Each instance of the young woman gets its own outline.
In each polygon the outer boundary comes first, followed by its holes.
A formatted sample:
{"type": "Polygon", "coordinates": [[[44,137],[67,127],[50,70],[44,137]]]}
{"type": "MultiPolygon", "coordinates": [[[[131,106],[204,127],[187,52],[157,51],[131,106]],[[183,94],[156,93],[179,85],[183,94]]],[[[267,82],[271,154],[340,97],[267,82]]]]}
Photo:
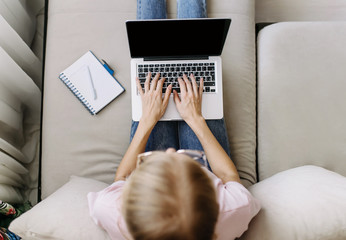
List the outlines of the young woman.
{"type": "MultiPolygon", "coordinates": [[[[242,235],[247,229],[249,222],[258,212],[260,208],[259,204],[241,184],[238,173],[229,155],[227,135],[223,120],[204,121],[201,111],[201,107],[203,91],[203,78],[198,85],[193,75],[178,78],[180,94],[173,90],[173,99],[180,114],[184,121],[174,122],[159,122],[167,107],[172,90],[172,85],[162,95],[162,89],[165,79],[156,74],[154,78],[149,73],[143,90],[137,78],[137,86],[142,99],[142,116],[139,122],[133,123],[131,131],[131,143],[117,170],[114,184],[97,193],[89,193],[88,197],[91,216],[97,224],[106,230],[112,239],[201,239],[233,239],[242,235]],[[184,148],[191,150],[174,150],[184,148]],[[166,149],[166,151],[152,151],[166,149]]],[[[206,17],[206,5],[205,0],[178,0],[178,17],[206,17]]],[[[138,17],[143,18],[155,18],[150,13],[154,13],[163,19],[165,15],[165,0],[138,0],[138,17]]]]}

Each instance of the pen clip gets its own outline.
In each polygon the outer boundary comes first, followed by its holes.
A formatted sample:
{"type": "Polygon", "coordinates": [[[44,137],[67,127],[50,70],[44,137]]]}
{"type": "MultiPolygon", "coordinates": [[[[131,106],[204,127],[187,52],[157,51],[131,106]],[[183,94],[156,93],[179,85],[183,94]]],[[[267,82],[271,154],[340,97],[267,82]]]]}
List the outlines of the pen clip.
{"type": "Polygon", "coordinates": [[[114,70],[110,67],[106,61],[102,59],[103,65],[108,72],[113,76],[114,72],[114,70]]]}

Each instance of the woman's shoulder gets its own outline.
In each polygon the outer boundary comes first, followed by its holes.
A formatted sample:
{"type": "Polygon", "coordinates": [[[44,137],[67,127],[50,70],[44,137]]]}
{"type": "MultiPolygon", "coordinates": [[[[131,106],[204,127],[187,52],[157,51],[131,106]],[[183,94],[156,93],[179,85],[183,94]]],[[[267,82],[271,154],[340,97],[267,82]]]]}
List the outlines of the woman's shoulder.
{"type": "Polygon", "coordinates": [[[88,193],[88,195],[89,207],[90,205],[94,205],[96,204],[100,201],[104,202],[105,201],[112,201],[112,202],[117,199],[121,196],[123,187],[125,183],[125,181],[116,181],[112,183],[112,184],[105,188],[97,192],[92,192],[88,193]]]}
{"type": "Polygon", "coordinates": [[[123,218],[121,213],[122,197],[122,193],[125,182],[121,180],[113,183],[109,186],[102,190],[98,192],[90,192],[87,197],[88,197],[89,212],[90,216],[96,224],[108,232],[112,239],[124,239],[122,232],[127,232],[126,225],[123,218]]]}
{"type": "Polygon", "coordinates": [[[224,183],[217,176],[210,172],[206,169],[208,175],[211,179],[216,190],[217,197],[219,205],[219,215],[217,224],[216,229],[216,233],[219,240],[228,239],[234,239],[241,236],[247,229],[248,225],[251,220],[259,211],[261,207],[259,201],[253,197],[251,193],[241,184],[235,181],[231,181],[224,183]]]}
{"type": "Polygon", "coordinates": [[[218,201],[220,205],[220,211],[228,211],[232,210],[233,211],[239,208],[243,208],[244,207],[249,206],[254,203],[259,206],[258,202],[252,195],[242,184],[235,181],[231,181],[223,183],[221,179],[207,169],[203,167],[204,171],[207,173],[213,184],[215,188],[217,195],[218,201]]]}

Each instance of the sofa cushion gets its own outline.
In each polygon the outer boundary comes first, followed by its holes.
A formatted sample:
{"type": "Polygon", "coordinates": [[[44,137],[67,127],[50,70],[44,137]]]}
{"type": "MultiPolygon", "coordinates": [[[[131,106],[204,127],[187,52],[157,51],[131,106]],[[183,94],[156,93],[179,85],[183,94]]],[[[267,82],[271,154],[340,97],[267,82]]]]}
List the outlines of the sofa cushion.
{"type": "MultiPolygon", "coordinates": [[[[136,18],[136,1],[104,0],[95,1],[91,0],[49,0],[45,75],[43,107],[42,138],[42,195],[44,199],[69,180],[70,175],[76,175],[91,178],[109,183],[113,181],[116,169],[128,146],[131,121],[130,70],[130,57],[125,26],[125,20],[136,18]],[[91,116],[61,82],[58,78],[59,73],[75,61],[88,50],[92,50],[96,56],[106,60],[115,71],[115,76],[127,91],[112,102],[96,116],[91,116]]],[[[222,0],[218,1],[208,1],[209,17],[231,17],[233,21],[229,33],[223,52],[223,75],[225,92],[224,97],[225,118],[228,129],[233,161],[234,159],[245,185],[250,185],[256,182],[255,148],[256,150],[255,64],[254,1],[248,0],[222,0]]],[[[168,0],[168,16],[173,17],[176,10],[176,0],[168,0]]]]}
{"type": "Polygon", "coordinates": [[[345,125],[346,113],[345,103],[346,99],[346,70],[345,66],[346,58],[346,22],[291,22],[274,24],[263,29],[258,37],[258,164],[259,180],[262,180],[278,172],[295,167],[309,164],[324,167],[346,176],[346,153],[345,149],[346,141],[346,129],[345,125]]]}
{"type": "Polygon", "coordinates": [[[109,239],[108,234],[95,224],[89,215],[89,211],[87,199],[88,192],[93,191],[100,191],[109,185],[95,180],[72,176],[69,182],[67,183],[46,199],[38,204],[33,208],[12,222],[10,226],[11,230],[25,239],[105,239],[109,239]]]}
{"type": "Polygon", "coordinates": [[[250,187],[249,190],[261,203],[262,208],[258,215],[253,219],[249,226],[249,230],[240,239],[247,240],[278,239],[283,240],[302,239],[307,240],[324,239],[333,240],[346,239],[346,193],[345,189],[346,183],[346,178],[336,173],[323,168],[309,165],[296,168],[284,171],[273,176],[250,187]]]}

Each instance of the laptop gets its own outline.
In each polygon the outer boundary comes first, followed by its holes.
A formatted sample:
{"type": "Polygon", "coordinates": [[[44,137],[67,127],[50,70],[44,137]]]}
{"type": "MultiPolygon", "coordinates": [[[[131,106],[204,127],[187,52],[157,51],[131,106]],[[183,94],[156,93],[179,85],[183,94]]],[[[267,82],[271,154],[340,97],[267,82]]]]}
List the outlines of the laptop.
{"type": "MultiPolygon", "coordinates": [[[[132,120],[139,121],[142,114],[141,98],[137,89],[136,82],[138,76],[143,88],[148,72],[151,72],[153,77],[157,73],[166,78],[163,91],[170,84],[179,92],[179,85],[176,79],[183,74],[189,76],[192,72],[196,78],[198,84],[201,77],[204,79],[204,87],[202,99],[202,114],[205,119],[219,119],[223,118],[222,68],[221,55],[231,22],[231,19],[220,19],[204,18],[198,19],[136,20],[126,22],[127,33],[131,58],[131,87],[132,109],[132,120]]],[[[173,98],[173,94],[171,94],[168,106],[164,115],[161,119],[162,121],[177,120],[182,120],[176,108],[173,98]]]]}

